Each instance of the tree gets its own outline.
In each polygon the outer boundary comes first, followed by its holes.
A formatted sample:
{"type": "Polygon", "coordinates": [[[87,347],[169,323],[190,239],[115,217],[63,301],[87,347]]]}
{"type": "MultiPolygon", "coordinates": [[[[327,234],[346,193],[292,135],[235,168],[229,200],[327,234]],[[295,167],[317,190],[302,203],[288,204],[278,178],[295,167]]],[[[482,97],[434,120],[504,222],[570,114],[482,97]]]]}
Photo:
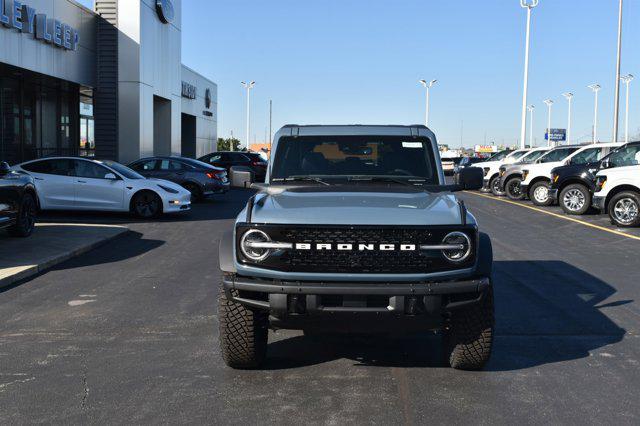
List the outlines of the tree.
{"type": "Polygon", "coordinates": [[[239,140],[235,138],[218,138],[217,145],[217,149],[221,151],[238,151],[239,149],[240,144],[240,140],[239,140]]]}

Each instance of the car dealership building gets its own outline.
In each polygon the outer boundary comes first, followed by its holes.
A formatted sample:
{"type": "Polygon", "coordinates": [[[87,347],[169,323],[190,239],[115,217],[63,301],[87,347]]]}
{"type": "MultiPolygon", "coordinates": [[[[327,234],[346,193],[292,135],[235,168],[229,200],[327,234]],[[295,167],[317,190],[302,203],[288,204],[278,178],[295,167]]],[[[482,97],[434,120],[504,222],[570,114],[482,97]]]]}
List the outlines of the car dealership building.
{"type": "Polygon", "coordinates": [[[95,0],[95,13],[72,0],[0,0],[0,159],[13,164],[30,159],[55,155],[77,155],[119,160],[126,163],[147,155],[182,155],[192,157],[200,156],[215,150],[217,137],[217,85],[181,63],[182,0],[95,0]]]}

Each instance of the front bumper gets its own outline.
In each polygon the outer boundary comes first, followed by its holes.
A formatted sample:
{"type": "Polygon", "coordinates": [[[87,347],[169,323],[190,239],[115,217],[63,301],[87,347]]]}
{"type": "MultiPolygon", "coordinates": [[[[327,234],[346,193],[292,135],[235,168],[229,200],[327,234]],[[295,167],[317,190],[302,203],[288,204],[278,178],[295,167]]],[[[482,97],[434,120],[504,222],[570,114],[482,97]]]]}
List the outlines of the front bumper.
{"type": "Polygon", "coordinates": [[[406,315],[413,315],[438,312],[442,310],[449,311],[479,302],[492,283],[488,277],[448,281],[405,283],[316,282],[288,281],[253,278],[227,274],[223,279],[223,287],[229,300],[254,308],[268,311],[274,316],[285,317],[289,315],[315,315],[325,313],[364,313],[406,315]]]}
{"type": "Polygon", "coordinates": [[[529,184],[521,183],[520,187],[521,189],[521,193],[528,197],[529,193],[529,184]]]}
{"type": "Polygon", "coordinates": [[[209,196],[219,194],[223,194],[228,192],[230,188],[230,184],[228,181],[225,183],[218,181],[212,181],[214,182],[207,183],[204,187],[203,196],[209,196]]]}
{"type": "Polygon", "coordinates": [[[167,196],[163,201],[163,213],[175,213],[180,212],[187,211],[191,209],[191,196],[189,192],[185,194],[179,194],[167,196]]]}
{"type": "Polygon", "coordinates": [[[556,204],[558,201],[559,194],[559,190],[556,188],[550,188],[548,191],[548,195],[550,199],[551,199],[553,204],[556,204]]]}
{"type": "Polygon", "coordinates": [[[603,211],[605,210],[605,205],[606,197],[605,197],[594,195],[592,199],[592,207],[602,212],[603,211]]]}

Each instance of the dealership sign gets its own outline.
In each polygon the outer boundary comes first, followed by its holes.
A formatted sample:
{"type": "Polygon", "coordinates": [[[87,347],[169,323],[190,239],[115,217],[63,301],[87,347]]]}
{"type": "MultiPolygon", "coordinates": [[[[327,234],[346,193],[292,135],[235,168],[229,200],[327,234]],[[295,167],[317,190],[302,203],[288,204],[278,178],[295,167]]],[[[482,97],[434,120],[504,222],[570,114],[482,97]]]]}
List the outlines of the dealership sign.
{"type": "Polygon", "coordinates": [[[171,0],[156,0],[156,10],[159,18],[163,23],[168,24],[172,23],[175,17],[175,10],[173,4],[171,0]]]}
{"type": "Polygon", "coordinates": [[[23,33],[32,34],[37,39],[49,44],[68,50],[77,50],[79,39],[79,32],[74,28],[56,19],[50,18],[45,13],[39,13],[33,8],[24,4],[19,0],[0,0],[0,22],[3,26],[17,30],[23,33]]]}
{"type": "Polygon", "coordinates": [[[183,98],[184,97],[190,99],[196,99],[197,95],[197,90],[196,86],[184,81],[182,81],[182,88],[181,93],[183,98]]]}
{"type": "Polygon", "coordinates": [[[545,140],[549,140],[555,142],[566,141],[566,129],[555,129],[551,128],[549,132],[545,133],[545,140]]]}

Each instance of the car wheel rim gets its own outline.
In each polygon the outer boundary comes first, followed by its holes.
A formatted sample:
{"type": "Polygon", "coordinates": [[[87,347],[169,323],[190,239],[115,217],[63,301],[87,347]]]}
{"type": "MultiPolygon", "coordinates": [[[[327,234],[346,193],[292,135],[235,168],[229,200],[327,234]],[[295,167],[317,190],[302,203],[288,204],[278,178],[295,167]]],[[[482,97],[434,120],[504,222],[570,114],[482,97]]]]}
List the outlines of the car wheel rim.
{"type": "Polygon", "coordinates": [[[548,190],[549,189],[544,186],[540,186],[534,190],[534,196],[538,202],[546,202],[548,197],[548,190]]]}
{"type": "Polygon", "coordinates": [[[520,181],[514,180],[516,181],[510,181],[508,188],[509,192],[512,196],[516,196],[516,197],[521,195],[521,188],[520,181]]]}
{"type": "Polygon", "coordinates": [[[586,198],[583,192],[577,189],[571,189],[564,194],[563,201],[565,206],[571,211],[577,211],[581,210],[584,206],[586,202],[586,198]]]}
{"type": "Polygon", "coordinates": [[[633,199],[629,198],[623,198],[618,201],[615,205],[613,211],[615,217],[618,222],[625,224],[629,224],[635,221],[638,216],[638,205],[633,199]]]}
{"type": "Polygon", "coordinates": [[[139,197],[136,204],[136,209],[139,214],[144,217],[151,217],[157,212],[158,206],[157,200],[154,196],[145,194],[139,197]]]}
{"type": "Polygon", "coordinates": [[[495,192],[499,192],[499,179],[494,179],[493,184],[493,189],[495,192]]]}
{"type": "Polygon", "coordinates": [[[24,207],[20,219],[26,230],[29,231],[35,226],[36,211],[35,206],[33,202],[27,202],[24,207]]]}

